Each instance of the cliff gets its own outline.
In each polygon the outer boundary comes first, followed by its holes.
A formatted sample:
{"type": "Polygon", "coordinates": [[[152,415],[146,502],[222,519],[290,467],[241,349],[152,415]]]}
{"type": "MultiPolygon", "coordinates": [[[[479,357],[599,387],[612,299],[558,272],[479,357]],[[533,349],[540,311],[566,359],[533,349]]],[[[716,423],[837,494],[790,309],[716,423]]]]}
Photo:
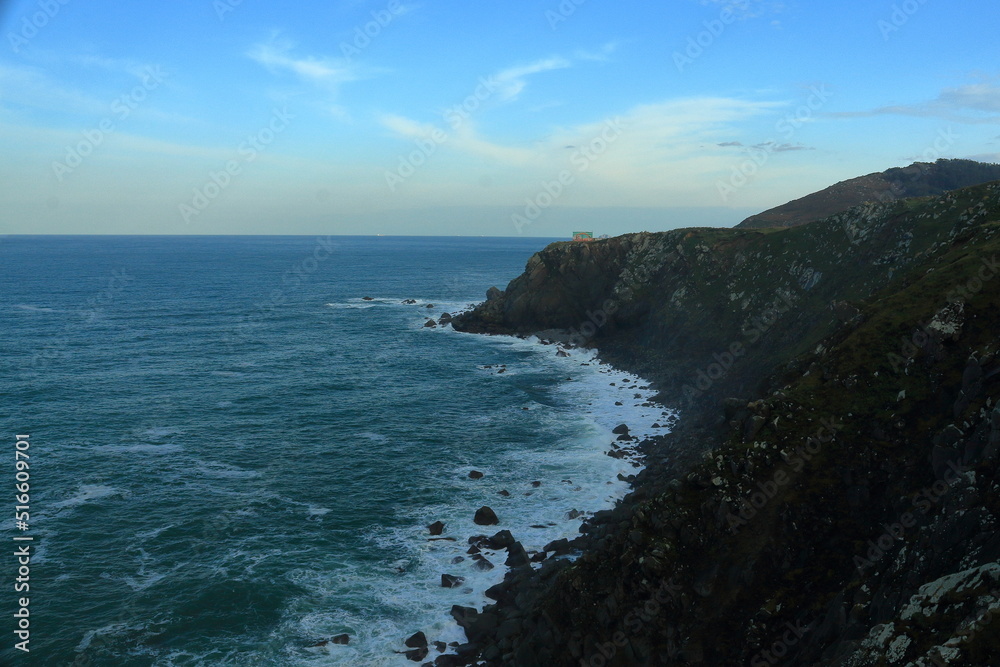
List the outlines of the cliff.
{"type": "Polygon", "coordinates": [[[453,609],[469,638],[457,656],[439,656],[436,664],[540,665],[1000,664],[1000,484],[996,475],[1000,438],[1000,359],[996,356],[1000,326],[1000,182],[935,196],[860,206],[809,225],[783,229],[694,229],[627,235],[592,243],[555,243],[529,259],[524,274],[452,323],[459,330],[492,333],[546,332],[598,347],[610,359],[657,382],[664,402],[682,407],[681,425],[672,435],[644,445],[648,463],[625,501],[585,523],[575,559],[550,558],[538,569],[522,564],[489,593],[497,602],[483,610],[453,609]]]}
{"type": "Polygon", "coordinates": [[[905,168],[896,168],[851,179],[747,218],[736,227],[743,228],[778,227],[795,226],[821,219],[866,202],[888,203],[900,199],[941,194],[945,192],[1000,179],[1000,165],[957,159],[940,159],[933,163],[916,162],[905,168]]]}

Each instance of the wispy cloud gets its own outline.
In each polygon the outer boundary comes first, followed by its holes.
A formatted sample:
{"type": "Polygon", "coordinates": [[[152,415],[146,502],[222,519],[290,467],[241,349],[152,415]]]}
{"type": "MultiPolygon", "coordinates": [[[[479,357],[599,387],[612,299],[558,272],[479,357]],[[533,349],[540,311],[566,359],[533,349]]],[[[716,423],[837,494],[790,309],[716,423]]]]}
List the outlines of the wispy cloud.
{"type": "Polygon", "coordinates": [[[751,19],[770,14],[779,14],[785,10],[785,2],[773,0],[700,0],[700,4],[719,7],[723,10],[728,10],[741,19],[751,19]]]}
{"type": "Polygon", "coordinates": [[[537,152],[517,146],[506,146],[489,141],[480,135],[472,121],[468,121],[452,131],[447,132],[433,124],[423,123],[396,114],[383,114],[378,119],[381,125],[399,137],[410,140],[429,139],[435,136],[447,136],[444,149],[477,156],[502,165],[523,165],[539,157],[537,152]]]}
{"type": "Polygon", "coordinates": [[[335,91],[343,84],[363,78],[359,67],[342,58],[338,58],[294,55],[295,42],[276,36],[266,42],[256,44],[249,49],[246,55],[276,74],[282,71],[292,73],[305,82],[335,91]]]}
{"type": "Polygon", "coordinates": [[[754,148],[763,149],[772,152],[786,152],[808,150],[815,150],[815,148],[801,144],[779,143],[770,141],[761,143],[755,145],[754,148]]]}
{"type": "Polygon", "coordinates": [[[996,77],[974,83],[943,89],[934,100],[911,104],[893,105],[880,107],[870,110],[832,113],[831,116],[846,118],[868,117],[884,115],[899,115],[940,118],[953,122],[969,124],[1000,124],[1000,86],[996,77]]]}
{"type": "Polygon", "coordinates": [[[400,137],[410,139],[418,139],[428,137],[440,128],[428,123],[423,123],[395,114],[383,114],[377,118],[381,125],[400,137]]]}
{"type": "Polygon", "coordinates": [[[514,66],[495,74],[492,78],[497,85],[499,98],[504,101],[512,101],[518,98],[527,84],[527,77],[536,74],[549,71],[567,68],[572,65],[571,61],[560,56],[553,56],[524,65],[514,66]]]}
{"type": "Polygon", "coordinates": [[[140,79],[146,76],[151,65],[143,63],[130,59],[113,58],[97,54],[85,54],[70,57],[70,61],[80,66],[87,68],[99,68],[111,72],[119,72],[126,73],[140,79]]]}
{"type": "Polygon", "coordinates": [[[66,86],[55,80],[46,72],[34,67],[19,65],[5,65],[0,62],[0,88],[3,92],[1,104],[6,107],[10,106],[88,114],[99,114],[107,111],[109,102],[95,98],[81,91],[66,86]]]}

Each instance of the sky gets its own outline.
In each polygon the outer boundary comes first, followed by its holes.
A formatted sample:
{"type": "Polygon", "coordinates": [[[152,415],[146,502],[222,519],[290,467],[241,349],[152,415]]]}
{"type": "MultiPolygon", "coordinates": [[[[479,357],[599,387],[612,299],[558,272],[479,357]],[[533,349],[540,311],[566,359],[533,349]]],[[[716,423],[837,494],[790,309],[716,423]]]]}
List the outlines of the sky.
{"type": "Polygon", "coordinates": [[[0,2],[0,234],[376,234],[564,237],[579,229],[605,234],[695,226],[730,226],[753,214],[849,178],[919,161],[958,157],[1000,162],[1000,11],[988,0],[845,0],[838,2],[747,0],[557,0],[486,2],[411,0],[306,0],[278,3],[261,0],[174,0],[164,3],[64,0],[0,2]]]}

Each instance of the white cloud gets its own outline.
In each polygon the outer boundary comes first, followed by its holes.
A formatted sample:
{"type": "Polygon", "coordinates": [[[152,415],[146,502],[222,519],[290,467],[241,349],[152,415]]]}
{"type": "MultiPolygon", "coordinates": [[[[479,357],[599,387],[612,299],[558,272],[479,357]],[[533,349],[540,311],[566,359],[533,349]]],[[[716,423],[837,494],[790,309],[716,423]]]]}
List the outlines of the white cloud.
{"type": "Polygon", "coordinates": [[[431,135],[434,131],[440,129],[433,125],[426,123],[421,123],[399,115],[393,114],[383,114],[378,119],[382,125],[397,135],[404,138],[411,139],[425,138],[431,135]]]}
{"type": "Polygon", "coordinates": [[[700,0],[700,4],[705,5],[721,7],[720,12],[726,10],[733,12],[736,16],[742,19],[752,19],[769,14],[777,14],[782,13],[785,9],[785,3],[773,0],[700,0]]]}
{"type": "Polygon", "coordinates": [[[309,83],[335,91],[342,84],[362,78],[362,74],[358,67],[342,58],[319,57],[311,56],[297,57],[292,54],[295,44],[289,40],[275,36],[269,41],[256,44],[247,52],[247,56],[273,72],[287,71],[309,83]]]}
{"type": "Polygon", "coordinates": [[[947,88],[941,91],[935,99],[920,103],[886,106],[863,111],[833,113],[832,116],[849,118],[885,115],[900,115],[939,118],[954,122],[969,124],[1000,124],[1000,88],[995,77],[974,83],[947,88]]]}
{"type": "MultiPolygon", "coordinates": [[[[711,184],[732,166],[732,154],[716,149],[719,137],[736,134],[746,122],[785,106],[785,102],[758,102],[727,98],[684,98],[637,106],[624,111],[619,117],[599,119],[574,126],[558,128],[532,142],[505,144],[480,135],[471,119],[453,130],[399,116],[381,116],[380,123],[402,139],[413,140],[429,136],[435,129],[448,135],[445,141],[439,143],[421,187],[445,200],[456,197],[452,183],[468,174],[469,168],[489,171],[515,189],[504,194],[499,187],[490,192],[500,204],[513,192],[515,201],[544,181],[550,181],[566,170],[573,174],[574,181],[559,205],[609,206],[703,205],[707,183],[711,184]]],[[[799,147],[786,146],[782,150],[794,150],[799,147]]],[[[714,189],[708,195],[715,201],[714,189]]]]}
{"type": "Polygon", "coordinates": [[[560,56],[554,56],[525,65],[517,66],[506,69],[490,77],[498,86],[498,94],[501,100],[506,101],[516,100],[527,84],[526,77],[534,74],[571,67],[572,62],[560,56]]]}

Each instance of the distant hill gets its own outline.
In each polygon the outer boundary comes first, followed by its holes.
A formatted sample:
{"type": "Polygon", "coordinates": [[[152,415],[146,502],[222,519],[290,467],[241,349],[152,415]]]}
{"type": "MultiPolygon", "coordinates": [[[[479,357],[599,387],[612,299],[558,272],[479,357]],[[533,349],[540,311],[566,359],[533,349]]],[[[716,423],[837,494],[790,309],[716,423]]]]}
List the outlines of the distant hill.
{"type": "Polygon", "coordinates": [[[960,159],[940,159],[933,163],[917,162],[907,167],[890,169],[880,173],[874,173],[841,182],[820,191],[749,217],[739,224],[738,228],[790,227],[822,219],[869,201],[889,202],[905,198],[936,195],[952,190],[1000,180],[1000,165],[960,159]]]}

